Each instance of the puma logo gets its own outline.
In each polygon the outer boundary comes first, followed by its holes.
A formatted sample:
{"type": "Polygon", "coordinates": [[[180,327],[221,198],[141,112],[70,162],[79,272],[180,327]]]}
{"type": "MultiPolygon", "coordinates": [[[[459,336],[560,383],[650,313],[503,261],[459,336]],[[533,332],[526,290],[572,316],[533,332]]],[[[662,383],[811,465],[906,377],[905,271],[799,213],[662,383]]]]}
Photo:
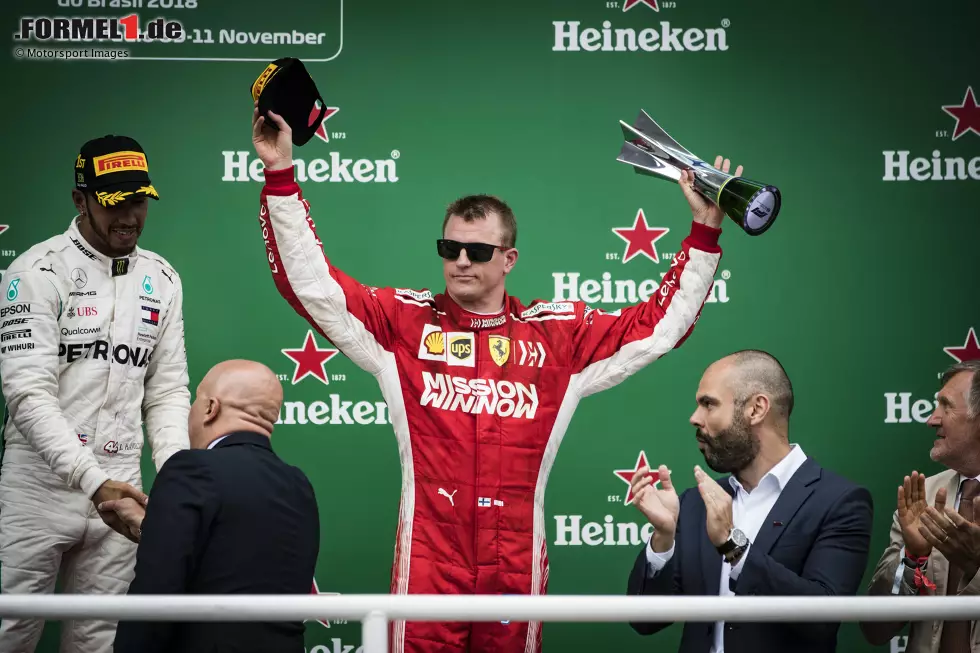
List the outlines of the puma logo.
{"type": "Polygon", "coordinates": [[[54,274],[53,267],[54,266],[46,268],[42,266],[43,267],[39,267],[39,270],[42,271],[50,272],[50,273],[54,274]]]}
{"type": "Polygon", "coordinates": [[[458,489],[453,491],[451,496],[447,491],[440,487],[438,490],[438,494],[444,496],[449,499],[450,503],[454,506],[454,496],[458,491],[458,489]]]}

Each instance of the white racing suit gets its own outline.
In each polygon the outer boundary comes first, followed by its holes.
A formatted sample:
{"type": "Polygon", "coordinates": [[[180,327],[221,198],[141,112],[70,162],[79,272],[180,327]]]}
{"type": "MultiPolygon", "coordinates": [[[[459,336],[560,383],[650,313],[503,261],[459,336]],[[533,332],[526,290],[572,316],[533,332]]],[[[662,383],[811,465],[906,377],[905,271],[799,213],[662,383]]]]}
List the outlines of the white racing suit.
{"type": "MultiPolygon", "coordinates": [[[[134,573],[136,545],[104,525],[91,499],[101,484],[110,479],[142,487],[140,465],[144,419],[156,470],[176,451],[189,448],[187,425],[190,400],[183,332],[181,279],[162,257],[138,248],[126,258],[112,259],[100,254],[83,240],[74,220],[67,231],[32,247],[13,261],[0,284],[0,376],[6,406],[3,435],[4,448],[0,473],[0,593],[52,593],[59,577],[64,592],[125,594],[134,573]]],[[[65,621],[62,625],[61,652],[111,652],[116,621],[65,621]]],[[[0,653],[33,652],[43,628],[42,619],[3,619],[0,629],[0,653]]]]}

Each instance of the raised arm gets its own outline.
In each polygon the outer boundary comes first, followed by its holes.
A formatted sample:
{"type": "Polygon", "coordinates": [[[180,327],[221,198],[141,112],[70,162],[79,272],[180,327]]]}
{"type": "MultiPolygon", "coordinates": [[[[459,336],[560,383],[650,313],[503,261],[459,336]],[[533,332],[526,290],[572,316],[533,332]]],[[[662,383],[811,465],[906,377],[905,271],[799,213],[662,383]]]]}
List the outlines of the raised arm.
{"type": "Polygon", "coordinates": [[[692,229],[655,294],[643,303],[612,312],[585,308],[573,338],[573,371],[581,374],[579,383],[580,395],[585,396],[614,386],[684,342],[692,331],[711,289],[714,275],[721,257],[717,241],[720,231],[698,223],[692,223],[692,229]]]}
{"type": "Polygon", "coordinates": [[[291,129],[277,114],[270,115],[279,127],[279,132],[265,124],[266,118],[258,115],[257,107],[253,114],[253,143],[265,166],[265,183],[262,190],[259,220],[266,246],[268,263],[278,291],[296,311],[356,364],[369,373],[377,374],[394,359],[387,352],[392,352],[396,298],[393,289],[367,287],[335,267],[326,255],[310,214],[310,207],[293,175],[291,129]]]}
{"type": "MultiPolygon", "coordinates": [[[[694,190],[692,172],[683,171],[679,184],[690,206],[693,218],[690,234],[682,241],[680,251],[675,255],[670,268],[655,293],[642,303],[612,312],[584,308],[576,323],[572,348],[572,369],[578,376],[575,384],[581,397],[612,387],[685,342],[693,330],[711,290],[722,253],[718,244],[724,212],[694,190]]],[[[731,163],[718,157],[715,164],[727,173],[731,163]]],[[[743,169],[739,165],[734,174],[741,175],[743,169]]]]}

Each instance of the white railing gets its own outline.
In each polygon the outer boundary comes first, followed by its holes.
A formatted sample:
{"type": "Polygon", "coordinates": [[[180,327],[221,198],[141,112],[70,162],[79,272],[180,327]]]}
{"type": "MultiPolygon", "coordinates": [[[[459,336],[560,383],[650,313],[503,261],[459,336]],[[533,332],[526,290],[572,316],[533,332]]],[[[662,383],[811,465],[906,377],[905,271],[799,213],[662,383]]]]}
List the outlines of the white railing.
{"type": "Polygon", "coordinates": [[[363,653],[387,653],[389,620],[434,621],[570,621],[575,622],[684,621],[825,622],[955,620],[980,620],[980,597],[763,597],[753,596],[701,597],[681,596],[661,597],[556,595],[542,596],[437,595],[336,595],[332,596],[260,595],[183,596],[38,595],[7,595],[0,596],[0,618],[35,617],[57,620],[84,618],[157,621],[295,621],[343,619],[363,622],[363,653]]]}

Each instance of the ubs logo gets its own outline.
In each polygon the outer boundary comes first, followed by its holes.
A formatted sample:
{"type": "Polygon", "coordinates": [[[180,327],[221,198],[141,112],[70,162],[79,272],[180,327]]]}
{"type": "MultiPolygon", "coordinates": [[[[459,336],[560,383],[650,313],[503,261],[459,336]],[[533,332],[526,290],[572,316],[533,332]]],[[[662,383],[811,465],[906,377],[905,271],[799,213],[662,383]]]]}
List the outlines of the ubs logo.
{"type": "Polygon", "coordinates": [[[70,307],[67,313],[68,318],[71,319],[76,317],[91,317],[98,316],[97,306],[80,306],[76,308],[74,307],[70,307]]]}

